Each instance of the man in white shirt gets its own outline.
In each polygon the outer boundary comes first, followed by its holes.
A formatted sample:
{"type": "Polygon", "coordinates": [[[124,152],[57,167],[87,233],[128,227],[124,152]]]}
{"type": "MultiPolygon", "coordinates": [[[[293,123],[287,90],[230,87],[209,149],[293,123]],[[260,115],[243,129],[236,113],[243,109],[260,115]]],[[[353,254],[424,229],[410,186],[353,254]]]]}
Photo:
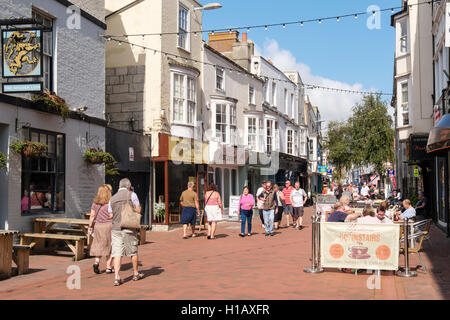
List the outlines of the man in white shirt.
{"type": "MultiPolygon", "coordinates": [[[[265,189],[265,181],[261,184],[263,185],[259,188],[258,189],[256,193],[256,200],[258,200],[260,196],[261,196],[265,189]]],[[[265,229],[265,224],[263,215],[263,211],[264,210],[260,209],[259,210],[260,219],[262,223],[262,228],[265,229]]]]}
{"type": "Polygon", "coordinates": [[[368,197],[370,189],[365,182],[362,188],[360,194],[362,195],[360,196],[368,197]]]}
{"type": "Polygon", "coordinates": [[[385,215],[385,211],[386,209],[382,206],[380,206],[377,211],[377,215],[378,223],[385,224],[393,224],[393,221],[386,217],[385,215]]]}
{"type": "Polygon", "coordinates": [[[297,181],[295,184],[295,189],[291,191],[290,198],[293,208],[294,213],[293,214],[294,226],[295,224],[294,228],[298,230],[303,230],[302,219],[304,212],[303,208],[305,203],[308,198],[307,194],[304,190],[300,188],[300,182],[297,181]]]}

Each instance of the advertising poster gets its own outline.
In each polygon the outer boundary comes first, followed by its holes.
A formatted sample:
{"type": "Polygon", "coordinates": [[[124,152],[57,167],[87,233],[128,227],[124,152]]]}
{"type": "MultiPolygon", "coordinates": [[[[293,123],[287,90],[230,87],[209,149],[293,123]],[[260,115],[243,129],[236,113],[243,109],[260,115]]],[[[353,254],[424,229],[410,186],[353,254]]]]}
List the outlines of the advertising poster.
{"type": "Polygon", "coordinates": [[[321,261],[322,267],[329,268],[347,268],[362,269],[385,270],[398,270],[399,244],[399,230],[400,226],[396,224],[372,224],[340,223],[326,222],[321,224],[320,228],[321,244],[321,261]]]}
{"type": "Polygon", "coordinates": [[[230,196],[229,207],[229,217],[239,217],[239,206],[240,196],[230,196]]]}

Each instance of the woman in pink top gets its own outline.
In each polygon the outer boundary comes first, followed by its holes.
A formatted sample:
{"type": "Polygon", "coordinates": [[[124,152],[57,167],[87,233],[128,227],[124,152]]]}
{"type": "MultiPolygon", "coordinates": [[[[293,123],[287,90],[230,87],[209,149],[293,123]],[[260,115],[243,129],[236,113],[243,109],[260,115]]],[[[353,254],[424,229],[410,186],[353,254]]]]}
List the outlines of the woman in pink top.
{"type": "Polygon", "coordinates": [[[205,195],[205,199],[207,199],[205,205],[205,212],[207,217],[208,227],[208,232],[207,239],[215,239],[216,222],[222,220],[223,210],[223,206],[219,192],[217,192],[217,188],[215,184],[210,184],[207,191],[205,195]]]}
{"type": "Polygon", "coordinates": [[[251,232],[253,212],[253,207],[255,203],[254,197],[253,195],[249,193],[249,189],[246,185],[243,189],[243,193],[240,198],[239,205],[240,212],[241,218],[241,231],[240,235],[241,237],[245,237],[245,228],[246,222],[247,220],[248,232],[247,236],[251,236],[251,232]]]}

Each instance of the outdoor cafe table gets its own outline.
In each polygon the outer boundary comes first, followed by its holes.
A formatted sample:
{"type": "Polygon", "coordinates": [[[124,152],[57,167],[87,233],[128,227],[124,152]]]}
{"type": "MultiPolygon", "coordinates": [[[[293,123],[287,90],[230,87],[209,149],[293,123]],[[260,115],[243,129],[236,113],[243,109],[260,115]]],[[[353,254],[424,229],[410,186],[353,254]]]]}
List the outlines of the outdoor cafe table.
{"type": "Polygon", "coordinates": [[[61,224],[68,224],[73,225],[81,229],[87,238],[87,244],[89,249],[92,241],[92,236],[88,233],[89,219],[63,218],[35,218],[34,221],[35,221],[34,230],[37,233],[45,233],[50,230],[56,223],[61,224]]]}
{"type": "Polygon", "coordinates": [[[13,236],[19,233],[18,231],[8,230],[0,230],[0,279],[8,278],[11,277],[12,265],[13,243],[13,236]]]}

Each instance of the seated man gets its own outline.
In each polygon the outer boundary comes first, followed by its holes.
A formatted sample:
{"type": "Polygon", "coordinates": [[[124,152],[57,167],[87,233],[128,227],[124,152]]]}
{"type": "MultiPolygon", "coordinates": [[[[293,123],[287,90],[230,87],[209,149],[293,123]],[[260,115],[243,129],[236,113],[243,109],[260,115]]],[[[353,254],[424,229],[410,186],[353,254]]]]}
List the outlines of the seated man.
{"type": "Polygon", "coordinates": [[[403,221],[405,219],[414,220],[416,213],[415,209],[411,206],[411,204],[410,200],[406,199],[403,202],[403,206],[405,210],[403,213],[401,211],[397,211],[395,214],[396,217],[398,217],[399,221],[403,221]]]}
{"type": "Polygon", "coordinates": [[[427,199],[422,191],[420,191],[419,194],[419,200],[414,208],[416,211],[417,215],[421,215],[422,216],[427,217],[427,206],[428,202],[427,199]]]}
{"type": "Polygon", "coordinates": [[[386,214],[386,208],[384,205],[380,205],[380,206],[377,211],[377,215],[378,223],[385,224],[393,224],[393,221],[386,217],[385,212],[386,214]]]}
{"type": "Polygon", "coordinates": [[[358,218],[360,215],[359,213],[347,214],[343,211],[345,211],[344,204],[341,202],[337,202],[334,207],[334,212],[330,214],[327,221],[330,222],[347,222],[352,221],[358,218]]]}

